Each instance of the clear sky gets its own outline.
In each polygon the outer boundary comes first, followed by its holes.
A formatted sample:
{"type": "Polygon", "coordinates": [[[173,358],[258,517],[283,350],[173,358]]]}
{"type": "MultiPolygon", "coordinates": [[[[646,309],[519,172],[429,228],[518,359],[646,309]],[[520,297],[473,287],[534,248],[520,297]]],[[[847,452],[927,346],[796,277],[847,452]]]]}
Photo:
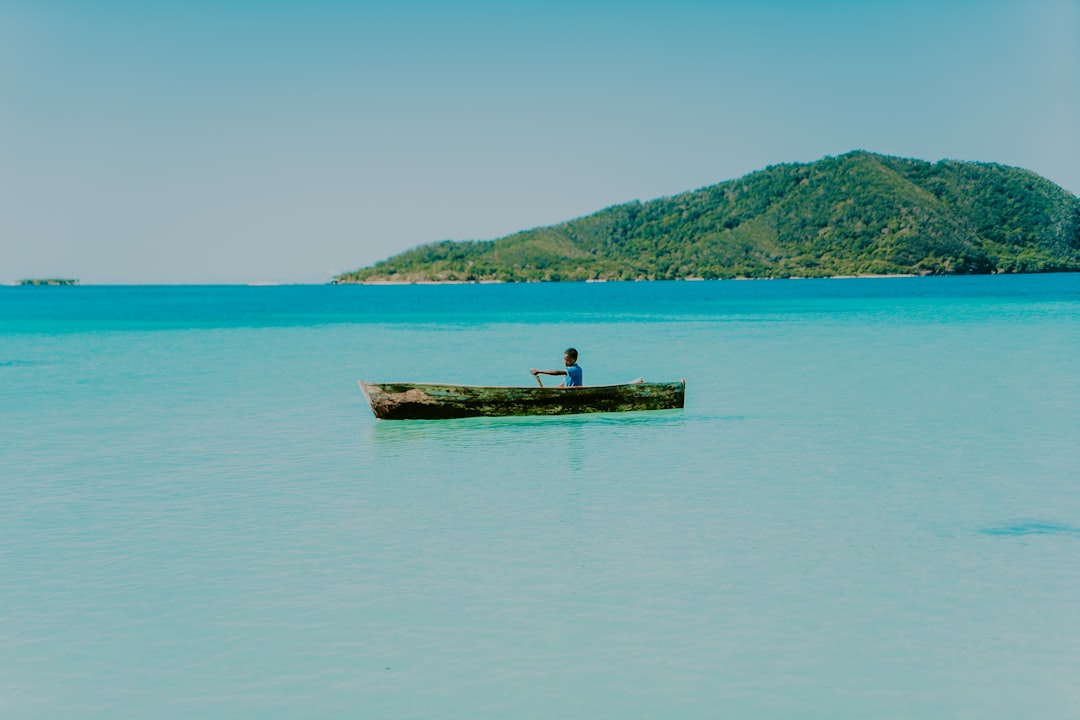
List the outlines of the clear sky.
{"type": "Polygon", "coordinates": [[[27,277],[76,277],[87,283],[320,282],[420,244],[441,239],[487,239],[584,215],[614,204],[669,195],[727,180],[775,163],[813,160],[858,149],[908,157],[998,162],[1028,168],[1080,195],[1080,0],[964,1],[719,1],[347,2],[343,0],[0,0],[0,283],[27,277]]]}

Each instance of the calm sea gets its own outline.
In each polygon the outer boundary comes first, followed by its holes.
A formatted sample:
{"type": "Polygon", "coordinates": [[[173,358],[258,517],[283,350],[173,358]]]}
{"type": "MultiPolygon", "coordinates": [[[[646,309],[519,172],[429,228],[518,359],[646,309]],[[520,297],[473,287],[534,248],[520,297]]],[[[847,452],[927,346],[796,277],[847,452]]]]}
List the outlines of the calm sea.
{"type": "Polygon", "coordinates": [[[0,287],[0,718],[825,718],[1080,718],[1080,275],[789,281],[366,287],[0,287]],[[364,402],[357,379],[532,385],[529,367],[558,367],[565,347],[577,347],[587,383],[687,379],[685,411],[555,418],[376,423],[364,402]]]}

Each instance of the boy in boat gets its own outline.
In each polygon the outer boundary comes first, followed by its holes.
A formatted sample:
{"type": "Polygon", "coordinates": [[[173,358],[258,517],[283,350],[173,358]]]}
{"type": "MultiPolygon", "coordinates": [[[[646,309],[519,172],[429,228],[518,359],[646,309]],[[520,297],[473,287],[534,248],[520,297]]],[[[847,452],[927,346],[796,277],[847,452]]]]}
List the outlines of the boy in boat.
{"type": "Polygon", "coordinates": [[[566,379],[559,387],[581,387],[583,375],[582,368],[577,364],[578,354],[577,350],[573,348],[569,348],[564,353],[564,359],[565,369],[543,370],[539,370],[534,368],[529,371],[535,376],[542,374],[559,376],[560,375],[565,375],[566,379]]]}

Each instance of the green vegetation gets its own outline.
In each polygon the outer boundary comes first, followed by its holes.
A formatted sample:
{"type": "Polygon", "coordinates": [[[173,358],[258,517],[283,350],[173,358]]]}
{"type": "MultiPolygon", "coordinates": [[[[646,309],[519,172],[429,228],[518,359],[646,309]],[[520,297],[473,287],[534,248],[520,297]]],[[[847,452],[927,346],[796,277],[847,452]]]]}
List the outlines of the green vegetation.
{"type": "Polygon", "coordinates": [[[366,268],[338,276],[333,282],[632,280],[642,279],[811,277],[878,274],[954,274],[1080,271],[1080,199],[1030,171],[993,164],[946,161],[932,163],[859,151],[806,164],[779,164],[735,180],[670,197],[615,206],[582,218],[489,241],[445,241],[421,246],[366,268]]]}
{"type": "Polygon", "coordinates": [[[65,286],[78,285],[79,281],[76,279],[54,278],[33,278],[29,279],[23,279],[19,281],[18,285],[42,285],[65,286]]]}

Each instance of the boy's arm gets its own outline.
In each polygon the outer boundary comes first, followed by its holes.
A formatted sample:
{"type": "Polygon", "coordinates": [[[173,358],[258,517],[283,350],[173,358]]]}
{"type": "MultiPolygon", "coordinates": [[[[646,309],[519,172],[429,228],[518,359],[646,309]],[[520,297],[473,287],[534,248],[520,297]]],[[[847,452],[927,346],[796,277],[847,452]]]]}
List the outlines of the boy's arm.
{"type": "Polygon", "coordinates": [[[568,375],[567,371],[565,369],[539,370],[534,368],[529,370],[534,376],[538,374],[555,375],[568,375]]]}

